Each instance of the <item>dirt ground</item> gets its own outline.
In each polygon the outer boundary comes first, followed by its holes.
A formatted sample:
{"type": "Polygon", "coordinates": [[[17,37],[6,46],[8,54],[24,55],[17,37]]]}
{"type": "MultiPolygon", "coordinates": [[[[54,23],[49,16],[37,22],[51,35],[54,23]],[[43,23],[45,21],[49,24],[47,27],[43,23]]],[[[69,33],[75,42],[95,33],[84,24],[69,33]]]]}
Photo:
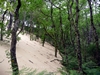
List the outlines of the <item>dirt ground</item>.
{"type": "MultiPolygon", "coordinates": [[[[56,60],[61,60],[61,58],[59,54],[58,53],[58,57],[56,59],[54,56],[54,47],[50,45],[47,43],[46,43],[44,47],[42,47],[41,42],[33,41],[35,40],[31,41],[30,40],[29,35],[20,35],[22,34],[18,35],[22,38],[21,39],[18,43],[17,41],[17,45],[16,49],[17,47],[17,51],[16,54],[17,52],[17,57],[18,63],[20,70],[25,67],[30,68],[32,68],[34,71],[35,69],[39,72],[45,70],[49,72],[55,72],[55,74],[58,70],[59,67],[60,69],[62,65],[59,63],[61,62],[56,60]]],[[[11,67],[10,62],[7,62],[11,59],[8,59],[6,55],[7,51],[11,50],[10,49],[10,42],[7,42],[7,40],[2,42],[0,40],[0,75],[11,75],[11,67]]]]}

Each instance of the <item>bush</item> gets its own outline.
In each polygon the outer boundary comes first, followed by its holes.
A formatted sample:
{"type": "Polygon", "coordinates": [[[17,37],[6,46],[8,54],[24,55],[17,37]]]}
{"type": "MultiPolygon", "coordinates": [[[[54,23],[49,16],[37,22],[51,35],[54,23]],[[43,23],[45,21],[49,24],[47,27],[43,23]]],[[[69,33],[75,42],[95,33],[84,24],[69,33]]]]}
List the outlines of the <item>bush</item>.
{"type": "Polygon", "coordinates": [[[82,65],[83,67],[84,72],[88,75],[100,75],[100,67],[97,66],[95,62],[91,61],[89,61],[87,62],[82,65]]]}

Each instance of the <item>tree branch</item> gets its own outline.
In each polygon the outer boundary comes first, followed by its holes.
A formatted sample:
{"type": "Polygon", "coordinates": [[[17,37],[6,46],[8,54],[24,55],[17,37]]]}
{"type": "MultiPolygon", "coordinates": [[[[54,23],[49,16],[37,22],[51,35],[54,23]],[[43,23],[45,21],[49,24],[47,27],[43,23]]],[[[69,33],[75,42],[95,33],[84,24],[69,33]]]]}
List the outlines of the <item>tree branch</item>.
{"type": "Polygon", "coordinates": [[[2,16],[2,23],[4,21],[4,17],[8,10],[7,8],[6,10],[2,16]]]}
{"type": "Polygon", "coordinates": [[[15,20],[17,20],[19,16],[19,13],[18,13],[21,6],[21,2],[22,1],[18,0],[18,4],[16,9],[15,12],[15,20]]]}

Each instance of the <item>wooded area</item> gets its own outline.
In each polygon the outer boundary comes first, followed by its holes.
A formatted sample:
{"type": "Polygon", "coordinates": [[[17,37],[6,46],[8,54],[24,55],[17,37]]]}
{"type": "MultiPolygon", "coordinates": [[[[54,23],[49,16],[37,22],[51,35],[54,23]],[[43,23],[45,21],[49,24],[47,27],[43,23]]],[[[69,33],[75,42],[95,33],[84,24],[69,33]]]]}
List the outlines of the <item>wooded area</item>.
{"type": "MultiPolygon", "coordinates": [[[[37,36],[36,37],[36,39],[39,39],[39,37],[42,41],[42,46],[46,45],[45,44],[46,41],[55,47],[55,57],[57,57],[57,53],[58,51],[62,58],[61,63],[64,67],[64,71],[69,73],[68,75],[99,75],[100,73],[100,27],[100,1],[98,0],[0,0],[0,40],[3,41],[5,36],[6,38],[11,36],[11,45],[10,49],[11,63],[13,74],[14,75],[19,75],[19,69],[16,56],[16,52],[17,48],[16,47],[18,35],[21,33],[26,33],[30,34],[30,40],[33,40],[33,35],[37,36]]],[[[67,74],[62,73],[62,75],[67,75],[67,74]]]]}

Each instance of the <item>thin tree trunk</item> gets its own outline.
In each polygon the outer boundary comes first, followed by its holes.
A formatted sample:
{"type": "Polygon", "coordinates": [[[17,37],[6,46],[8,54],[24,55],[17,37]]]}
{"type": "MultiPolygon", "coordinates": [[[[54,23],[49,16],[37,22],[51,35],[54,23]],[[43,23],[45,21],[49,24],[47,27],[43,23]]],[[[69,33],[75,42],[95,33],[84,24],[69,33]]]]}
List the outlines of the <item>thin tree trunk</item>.
{"type": "Polygon", "coordinates": [[[58,45],[62,45],[60,46],[64,48],[61,48],[65,51],[64,54],[66,63],[68,66],[68,54],[66,48],[66,42],[65,38],[68,38],[64,36],[64,34],[62,24],[62,15],[61,8],[59,8],[59,14],[60,26],[60,36],[61,34],[60,39],[60,44],[58,45]]]}
{"type": "Polygon", "coordinates": [[[57,47],[55,47],[55,57],[57,57],[57,47]]]}
{"type": "Polygon", "coordinates": [[[16,56],[16,43],[17,45],[16,32],[17,34],[19,19],[18,21],[19,15],[19,10],[21,6],[21,2],[22,1],[18,0],[18,4],[16,8],[15,15],[15,19],[14,26],[11,33],[12,34],[11,47],[10,51],[11,55],[11,63],[13,74],[14,75],[19,75],[19,70],[16,56]]]}
{"type": "Polygon", "coordinates": [[[11,12],[9,13],[10,15],[10,21],[8,25],[8,31],[11,31],[12,24],[13,20],[13,16],[11,12]]]}
{"type": "Polygon", "coordinates": [[[43,37],[42,46],[44,47],[45,42],[46,38],[46,32],[43,37]]]}
{"type": "Polygon", "coordinates": [[[13,74],[14,75],[19,75],[19,70],[17,61],[16,54],[16,42],[17,44],[16,36],[16,32],[13,28],[12,33],[12,41],[11,39],[12,43],[11,41],[11,47],[10,51],[11,55],[11,63],[13,74]]]}
{"type": "Polygon", "coordinates": [[[3,31],[4,27],[3,23],[4,21],[4,17],[8,10],[8,8],[4,13],[2,17],[2,21],[1,30],[1,34],[0,32],[1,36],[0,40],[3,41],[3,31]]]}
{"type": "Polygon", "coordinates": [[[76,45],[77,54],[78,62],[79,72],[82,73],[83,73],[82,66],[82,62],[81,49],[80,36],[80,35],[78,27],[79,15],[79,2],[80,1],[76,0],[76,13],[75,26],[76,37],[76,41],[77,47],[76,45]]]}
{"type": "Polygon", "coordinates": [[[97,61],[98,66],[100,66],[100,56],[99,45],[99,41],[98,37],[95,26],[94,27],[93,16],[93,12],[91,2],[93,1],[89,0],[88,1],[88,2],[90,10],[90,15],[91,27],[92,27],[95,40],[96,48],[96,56],[95,57],[97,61]]]}
{"type": "MultiPolygon", "coordinates": [[[[51,0],[51,8],[50,7],[51,11],[51,17],[52,27],[54,30],[54,38],[55,50],[55,57],[57,57],[57,48],[58,50],[57,45],[56,37],[57,39],[56,35],[57,37],[55,26],[53,16],[53,5],[51,0]]],[[[49,1],[50,1],[50,0],[49,0],[49,1]]]]}
{"type": "Polygon", "coordinates": [[[7,30],[8,34],[7,32],[7,36],[8,38],[11,32],[11,29],[13,21],[13,17],[12,13],[9,12],[10,16],[10,21],[7,28],[9,28],[7,30]]]}
{"type": "Polygon", "coordinates": [[[73,39],[74,37],[73,37],[73,29],[72,29],[74,24],[73,13],[72,13],[72,6],[73,6],[74,0],[72,0],[71,4],[70,4],[70,0],[69,1],[67,6],[67,9],[68,9],[68,19],[70,23],[70,40],[71,40],[71,43],[75,49],[75,45],[74,45],[74,39],[73,39]],[[70,4],[70,5],[69,4],[70,4]]]}
{"type": "Polygon", "coordinates": [[[65,41],[64,41],[63,37],[63,33],[62,22],[61,9],[60,7],[59,11],[59,15],[60,25],[60,31],[61,37],[60,35],[61,39],[60,37],[61,42],[61,46],[63,46],[65,41]]]}
{"type": "Polygon", "coordinates": [[[1,26],[1,34],[0,32],[1,36],[0,40],[3,41],[3,23],[1,26]]]}

